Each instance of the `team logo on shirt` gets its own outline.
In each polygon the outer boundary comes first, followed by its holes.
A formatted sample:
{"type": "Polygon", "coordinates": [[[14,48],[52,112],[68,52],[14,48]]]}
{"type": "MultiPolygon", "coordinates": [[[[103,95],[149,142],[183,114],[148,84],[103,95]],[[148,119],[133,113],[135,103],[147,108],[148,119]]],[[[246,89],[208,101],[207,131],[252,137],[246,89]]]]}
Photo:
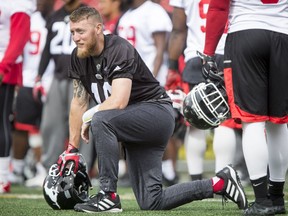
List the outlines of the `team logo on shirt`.
{"type": "Polygon", "coordinates": [[[103,79],[102,75],[100,74],[101,64],[97,64],[96,67],[97,73],[95,75],[96,79],[103,79]]]}
{"type": "Polygon", "coordinates": [[[103,79],[102,75],[97,73],[98,74],[95,74],[96,79],[103,79]]]}
{"type": "Polygon", "coordinates": [[[101,65],[99,64],[97,64],[96,67],[97,72],[99,72],[101,68],[101,65]]]}

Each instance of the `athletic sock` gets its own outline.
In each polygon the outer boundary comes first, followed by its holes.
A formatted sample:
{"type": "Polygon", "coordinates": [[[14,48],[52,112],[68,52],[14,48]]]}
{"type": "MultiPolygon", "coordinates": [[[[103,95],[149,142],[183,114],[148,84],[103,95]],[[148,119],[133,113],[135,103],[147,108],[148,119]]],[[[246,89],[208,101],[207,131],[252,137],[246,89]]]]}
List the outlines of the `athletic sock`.
{"type": "Polygon", "coordinates": [[[8,182],[9,168],[10,161],[10,157],[0,157],[0,181],[4,183],[7,183],[8,182]]]}
{"type": "Polygon", "coordinates": [[[24,170],[25,163],[24,159],[12,159],[12,167],[14,172],[18,174],[22,174],[23,172],[23,168],[24,170]]]}
{"type": "Polygon", "coordinates": [[[286,182],[274,182],[270,180],[269,183],[269,194],[270,198],[272,201],[274,206],[279,206],[284,205],[284,192],[283,194],[284,188],[284,183],[286,182]]]}
{"type": "Polygon", "coordinates": [[[212,178],[212,182],[213,192],[216,193],[222,191],[224,187],[224,183],[225,183],[224,179],[222,179],[220,178],[216,176],[212,178]]]}
{"type": "Polygon", "coordinates": [[[255,196],[255,201],[258,202],[262,202],[262,201],[267,199],[268,192],[267,183],[268,185],[267,176],[265,176],[263,177],[255,180],[251,180],[251,181],[255,196]]]}
{"type": "Polygon", "coordinates": [[[176,176],[173,166],[173,161],[170,159],[162,161],[162,171],[165,178],[169,180],[174,180],[176,176]]]}
{"type": "Polygon", "coordinates": [[[117,193],[113,192],[109,192],[109,194],[112,200],[115,200],[117,196],[117,193]]]}

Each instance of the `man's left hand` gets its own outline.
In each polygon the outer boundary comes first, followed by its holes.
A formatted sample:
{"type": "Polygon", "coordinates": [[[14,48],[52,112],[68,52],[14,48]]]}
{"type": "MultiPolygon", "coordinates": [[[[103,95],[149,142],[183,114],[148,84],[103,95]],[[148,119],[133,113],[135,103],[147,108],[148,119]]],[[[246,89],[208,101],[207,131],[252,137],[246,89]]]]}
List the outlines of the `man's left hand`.
{"type": "Polygon", "coordinates": [[[81,132],[81,136],[83,140],[87,143],[89,142],[89,134],[90,122],[89,124],[85,123],[82,124],[81,132]]]}

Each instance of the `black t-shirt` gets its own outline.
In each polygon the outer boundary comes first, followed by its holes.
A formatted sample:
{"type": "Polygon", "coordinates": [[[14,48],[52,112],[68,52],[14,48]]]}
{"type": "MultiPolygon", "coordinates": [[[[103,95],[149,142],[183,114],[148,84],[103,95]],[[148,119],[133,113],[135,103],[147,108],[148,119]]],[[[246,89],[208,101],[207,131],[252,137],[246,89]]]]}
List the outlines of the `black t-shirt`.
{"type": "Polygon", "coordinates": [[[104,49],[100,56],[94,57],[91,56],[86,58],[81,59],[76,56],[77,48],[74,49],[71,56],[71,64],[68,73],[69,78],[80,79],[86,90],[98,104],[103,102],[106,98],[110,96],[111,90],[111,86],[113,79],[122,78],[128,78],[132,80],[132,87],[129,104],[132,104],[137,102],[155,100],[169,98],[166,93],[165,89],[159,85],[159,82],[154,77],[134,47],[126,40],[116,35],[105,35],[105,42],[104,49]]]}

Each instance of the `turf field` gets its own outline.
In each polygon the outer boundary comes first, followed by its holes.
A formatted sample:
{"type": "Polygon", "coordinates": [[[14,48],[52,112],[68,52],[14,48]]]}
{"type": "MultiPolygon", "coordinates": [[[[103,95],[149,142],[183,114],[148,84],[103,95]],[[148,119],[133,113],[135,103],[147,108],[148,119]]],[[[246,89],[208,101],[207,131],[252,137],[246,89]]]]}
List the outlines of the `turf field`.
{"type": "MultiPolygon", "coordinates": [[[[129,187],[118,188],[118,193],[120,194],[123,211],[122,213],[116,213],[125,216],[135,216],[139,215],[152,216],[174,215],[179,216],[215,216],[219,215],[224,216],[242,215],[242,213],[233,202],[230,201],[222,205],[222,200],[220,196],[214,197],[216,198],[193,202],[169,211],[143,211],[139,209],[132,191],[129,187]]],[[[29,189],[22,186],[13,186],[11,194],[0,195],[0,216],[61,216],[86,215],[90,214],[76,212],[72,210],[52,210],[45,201],[42,195],[42,189],[29,189]]],[[[253,201],[252,187],[248,186],[245,189],[249,202],[253,201]]],[[[286,201],[288,200],[288,187],[286,184],[285,195],[286,201]]],[[[95,187],[92,193],[96,191],[97,187],[95,187]]],[[[286,202],[286,209],[288,209],[288,203],[286,202]]],[[[102,216],[103,214],[97,214],[102,216]]],[[[106,216],[108,213],[104,213],[106,216]]]]}

